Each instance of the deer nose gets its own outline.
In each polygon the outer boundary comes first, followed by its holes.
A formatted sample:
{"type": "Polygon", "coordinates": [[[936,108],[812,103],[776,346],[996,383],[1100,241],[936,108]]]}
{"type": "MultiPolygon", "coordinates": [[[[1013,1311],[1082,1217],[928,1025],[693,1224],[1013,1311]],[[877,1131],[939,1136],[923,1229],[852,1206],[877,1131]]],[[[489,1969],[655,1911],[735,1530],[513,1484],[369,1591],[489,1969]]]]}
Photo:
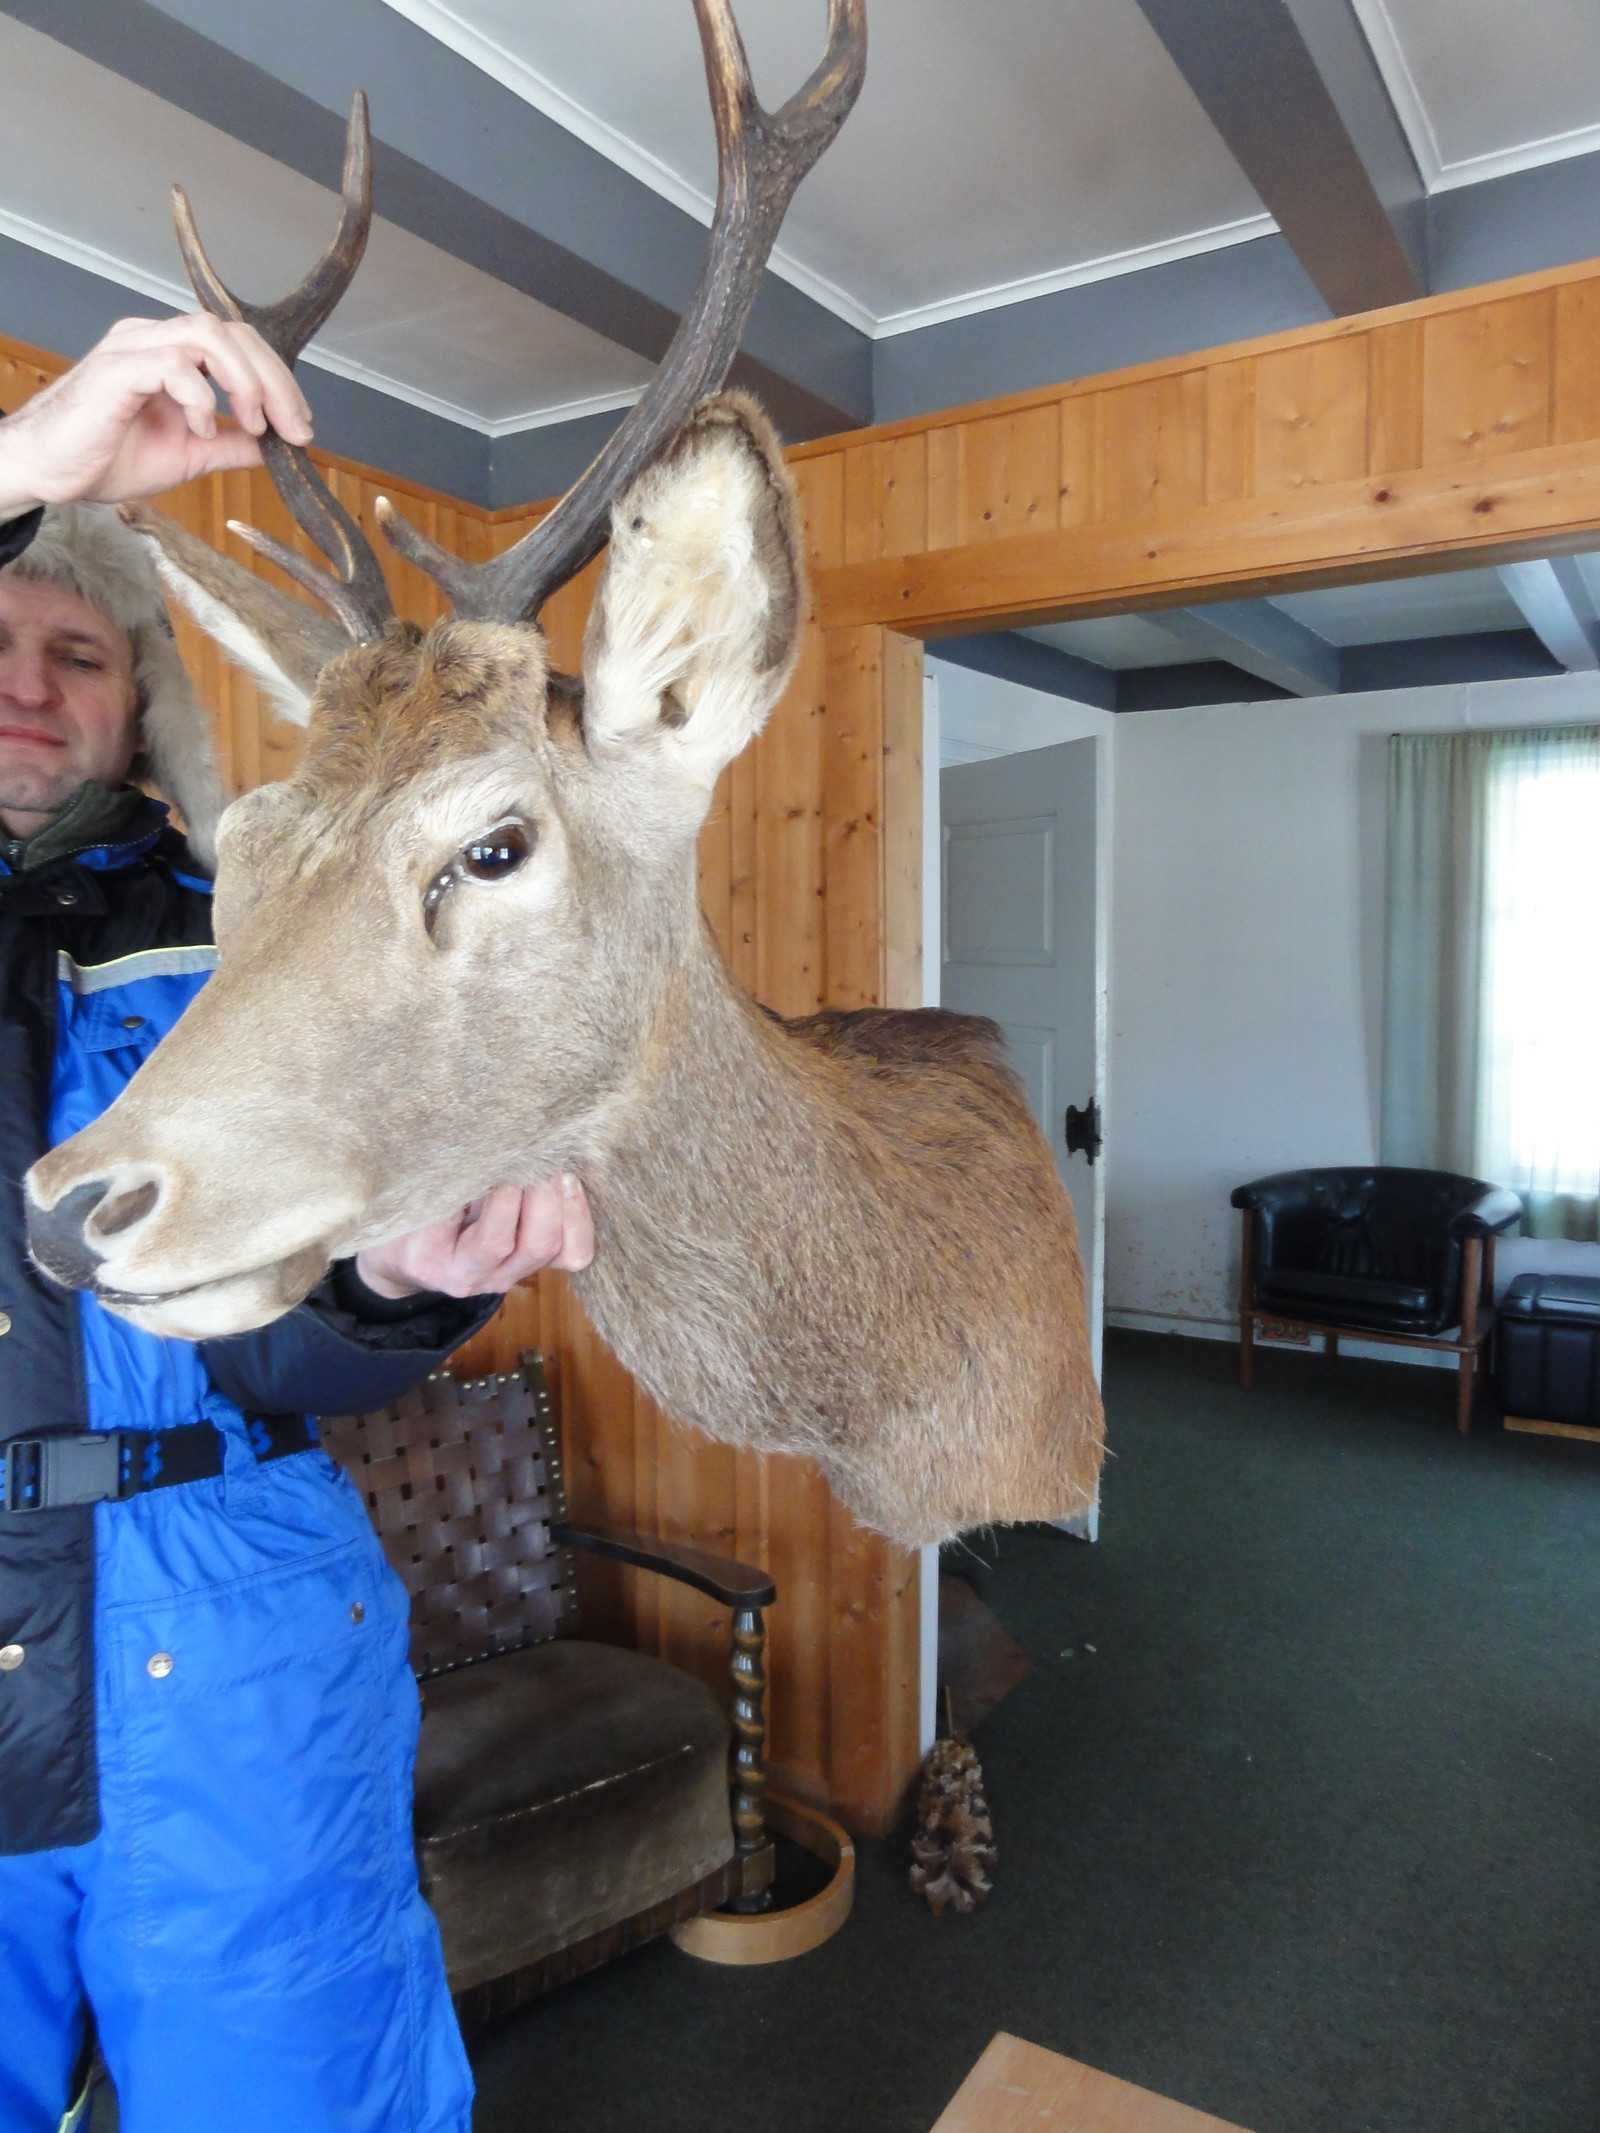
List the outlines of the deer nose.
{"type": "Polygon", "coordinates": [[[104,1254],[96,1241],[126,1232],[147,1218],[160,1200],[160,1185],[150,1178],[118,1191],[111,1180],[95,1179],[75,1187],[50,1209],[41,1209],[30,1201],[27,1215],[29,1244],[34,1258],[54,1279],[71,1288],[93,1288],[104,1254]]]}

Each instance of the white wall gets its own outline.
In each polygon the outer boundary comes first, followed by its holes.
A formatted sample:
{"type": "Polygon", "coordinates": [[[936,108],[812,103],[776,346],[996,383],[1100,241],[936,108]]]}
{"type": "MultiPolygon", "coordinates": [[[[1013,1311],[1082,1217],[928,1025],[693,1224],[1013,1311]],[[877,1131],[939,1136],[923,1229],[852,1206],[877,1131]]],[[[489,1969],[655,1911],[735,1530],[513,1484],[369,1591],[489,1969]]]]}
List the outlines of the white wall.
{"type": "MultiPolygon", "coordinates": [[[[1391,732],[1600,719],[1600,677],[1578,677],[1136,714],[1116,720],[1107,1265],[1107,1306],[1111,1322],[1234,1336],[1239,1216],[1227,1204],[1234,1185],[1279,1169],[1376,1161],[1378,1143],[1387,740],[1391,732]]],[[[1522,1243],[1501,1249],[1505,1277],[1524,1264],[1579,1264],[1600,1273],[1600,1247],[1522,1243]]]]}

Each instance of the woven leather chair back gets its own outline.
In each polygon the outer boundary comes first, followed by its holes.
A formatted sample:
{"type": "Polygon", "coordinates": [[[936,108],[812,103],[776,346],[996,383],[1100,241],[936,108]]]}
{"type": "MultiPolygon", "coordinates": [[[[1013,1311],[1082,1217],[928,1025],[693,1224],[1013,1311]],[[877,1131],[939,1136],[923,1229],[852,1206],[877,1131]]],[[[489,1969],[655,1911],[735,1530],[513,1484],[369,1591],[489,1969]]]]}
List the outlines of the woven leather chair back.
{"type": "Polygon", "coordinates": [[[529,1354],[518,1372],[465,1380],[437,1372],[391,1405],[367,1414],[323,1419],[322,1442],[363,1491],[386,1554],[412,1595],[412,1664],[420,1679],[568,1633],[576,1628],[576,1602],[570,1556],[551,1542],[550,1527],[566,1515],[555,1421],[540,1356],[529,1354]]]}

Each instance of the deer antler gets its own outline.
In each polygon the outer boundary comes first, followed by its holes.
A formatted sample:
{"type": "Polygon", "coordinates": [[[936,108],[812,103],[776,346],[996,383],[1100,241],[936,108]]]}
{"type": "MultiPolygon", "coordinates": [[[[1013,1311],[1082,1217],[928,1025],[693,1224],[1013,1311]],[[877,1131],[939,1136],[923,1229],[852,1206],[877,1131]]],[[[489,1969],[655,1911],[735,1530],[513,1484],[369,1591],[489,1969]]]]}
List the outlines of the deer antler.
{"type": "MultiPolygon", "coordinates": [[[[271,305],[247,305],[222,283],[207,259],[185,191],[174,185],[172,199],[178,239],[192,286],[203,307],[218,318],[248,322],[289,365],[328,318],[351,281],[365,249],[371,221],[371,158],[366,99],[358,90],[348,120],[339,227],[320,260],[298,289],[271,305]]],[[[262,459],[288,511],[334,566],[331,574],[255,528],[233,522],[233,530],[326,604],[358,643],[381,635],[394,611],[378,560],[361,530],[325,484],[306,453],[269,429],[262,439],[262,459]]]]}
{"type": "Polygon", "coordinates": [[[772,245],[795,189],[832,140],[856,100],[864,75],[866,52],[865,0],[829,0],[828,45],[807,83],[774,115],[757,101],[730,0],[694,0],[718,142],[719,184],[708,257],[697,291],[648,390],[554,510],[513,548],[487,564],[473,565],[446,553],[380,499],[379,516],[392,545],[440,583],[460,616],[505,621],[536,617],[548,597],[587,563],[604,544],[611,502],[670,440],[699,400],[722,384],[730,367],[772,245]]]}

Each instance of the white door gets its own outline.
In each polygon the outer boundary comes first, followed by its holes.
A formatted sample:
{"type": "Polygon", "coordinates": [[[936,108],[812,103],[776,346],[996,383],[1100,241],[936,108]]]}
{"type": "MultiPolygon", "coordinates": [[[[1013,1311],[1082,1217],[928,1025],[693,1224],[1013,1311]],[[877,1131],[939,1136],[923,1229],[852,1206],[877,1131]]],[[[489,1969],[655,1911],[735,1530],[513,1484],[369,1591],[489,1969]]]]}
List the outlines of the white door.
{"type": "Polygon", "coordinates": [[[1100,1372],[1103,1312],[1104,1158],[1090,1147],[1068,1152],[1068,1106],[1080,1113],[1075,1137],[1092,1142],[1091,1125],[1103,1112],[1106,1019],[1106,932],[1100,847],[1103,825],[1101,739],[1088,738],[948,768],[940,776],[942,864],[940,1005],[997,1021],[1074,1203],[1087,1285],[1087,1305],[1096,1373],[1100,1372]]]}

